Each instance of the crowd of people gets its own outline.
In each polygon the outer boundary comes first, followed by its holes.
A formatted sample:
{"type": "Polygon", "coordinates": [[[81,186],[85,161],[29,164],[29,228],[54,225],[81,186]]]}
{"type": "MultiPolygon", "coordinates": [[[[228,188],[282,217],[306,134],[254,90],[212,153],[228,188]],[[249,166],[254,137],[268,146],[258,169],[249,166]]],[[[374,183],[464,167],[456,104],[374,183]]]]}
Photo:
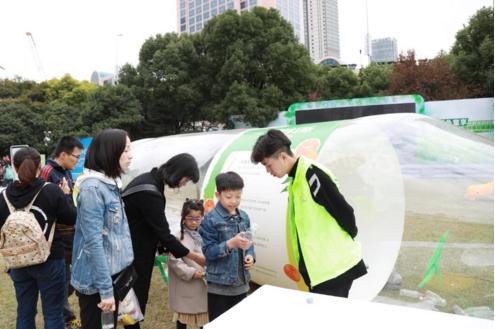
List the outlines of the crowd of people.
{"type": "MultiPolygon", "coordinates": [[[[17,301],[16,328],[35,328],[36,302],[41,297],[45,328],[56,329],[71,328],[102,329],[102,314],[113,314],[113,327],[117,326],[119,304],[130,291],[121,285],[122,276],[134,292],[145,321],[153,264],[158,251],[169,254],[169,304],[177,328],[200,327],[215,319],[245,298],[249,292],[250,272],[256,260],[253,242],[245,236],[251,226],[249,215],[239,208],[245,182],[238,173],[231,171],[218,174],[215,178],[217,204],[206,214],[202,199],[186,199],[183,203],[179,232],[172,234],[165,212],[165,187],[180,188],[189,182],[197,183],[201,175],[195,157],[185,153],[177,154],[160,166],[136,177],[122,190],[121,176],[128,170],[133,158],[130,138],[125,130],[107,128],[94,137],[86,153],[83,174],[74,182],[70,173],[80,158],[83,146],[77,138],[67,136],[60,139],[52,157],[43,168],[37,149],[26,147],[15,153],[13,163],[19,178],[9,183],[0,200],[0,228],[12,225],[15,210],[22,209],[32,212],[50,245],[50,255],[40,262],[17,268],[10,268],[8,273],[13,282],[17,301]],[[67,299],[75,290],[80,312],[77,316],[67,299]]],[[[357,233],[353,210],[338,190],[335,179],[327,169],[301,156],[295,156],[290,149],[291,142],[281,131],[272,129],[260,137],[253,148],[251,160],[266,167],[267,172],[277,177],[290,176],[287,225],[290,245],[304,281],[311,292],[347,297],[353,281],[366,273],[359,245],[354,239],[357,233]]],[[[127,328],[140,328],[140,322],[123,325],[127,328]]],[[[18,256],[11,248],[10,255],[18,256]]],[[[2,255],[8,253],[0,247],[2,255]]],[[[20,250],[18,257],[25,257],[20,250]]]]}

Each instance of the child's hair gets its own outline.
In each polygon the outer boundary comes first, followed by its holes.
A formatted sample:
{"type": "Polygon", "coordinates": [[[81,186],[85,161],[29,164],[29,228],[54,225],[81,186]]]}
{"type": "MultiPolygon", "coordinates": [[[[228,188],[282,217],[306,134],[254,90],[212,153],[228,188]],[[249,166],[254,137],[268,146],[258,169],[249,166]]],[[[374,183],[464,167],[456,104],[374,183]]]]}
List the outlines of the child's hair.
{"type": "Polygon", "coordinates": [[[229,171],[230,172],[221,173],[217,175],[215,179],[217,192],[221,192],[227,190],[239,190],[243,189],[244,185],[243,179],[242,179],[240,175],[235,172],[229,171]]]}
{"type": "Polygon", "coordinates": [[[282,131],[275,129],[271,129],[265,134],[260,136],[256,142],[253,148],[251,156],[251,161],[255,164],[262,162],[265,158],[277,156],[280,152],[284,152],[291,156],[294,156],[290,148],[291,144],[290,140],[282,131]]]}
{"type": "Polygon", "coordinates": [[[184,236],[184,225],[185,217],[193,210],[200,211],[202,217],[204,214],[204,209],[203,200],[201,199],[192,199],[186,198],[186,200],[183,205],[181,213],[180,234],[180,240],[183,240],[184,236]]]}

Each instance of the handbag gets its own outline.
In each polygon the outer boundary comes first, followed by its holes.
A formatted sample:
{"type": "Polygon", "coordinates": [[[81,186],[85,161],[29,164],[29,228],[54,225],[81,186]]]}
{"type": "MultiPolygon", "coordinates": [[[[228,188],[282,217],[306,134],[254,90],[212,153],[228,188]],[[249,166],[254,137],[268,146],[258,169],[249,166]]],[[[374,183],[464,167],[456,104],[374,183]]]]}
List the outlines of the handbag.
{"type": "Polygon", "coordinates": [[[143,314],[140,307],[139,301],[133,289],[131,288],[126,296],[123,301],[119,302],[118,309],[118,323],[122,325],[127,326],[133,325],[138,322],[143,320],[144,318],[143,314]]]}
{"type": "Polygon", "coordinates": [[[137,279],[137,274],[135,269],[133,265],[130,265],[123,270],[119,273],[117,275],[113,280],[114,292],[115,296],[117,297],[119,301],[123,301],[126,296],[135,283],[137,279]]]}

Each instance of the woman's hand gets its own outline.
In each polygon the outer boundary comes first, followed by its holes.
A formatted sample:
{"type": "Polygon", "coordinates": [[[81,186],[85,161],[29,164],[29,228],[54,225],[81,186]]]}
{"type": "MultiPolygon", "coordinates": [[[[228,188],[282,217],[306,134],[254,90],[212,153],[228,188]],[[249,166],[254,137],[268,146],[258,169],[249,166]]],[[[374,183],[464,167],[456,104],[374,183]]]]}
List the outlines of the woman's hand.
{"type": "Polygon", "coordinates": [[[186,257],[190,259],[200,265],[204,267],[206,265],[206,261],[205,256],[201,254],[196,252],[191,251],[184,257],[186,257]]]}
{"type": "Polygon", "coordinates": [[[115,310],[115,301],[114,297],[109,297],[111,298],[103,299],[102,299],[100,303],[97,306],[104,312],[116,311],[115,310]]]}

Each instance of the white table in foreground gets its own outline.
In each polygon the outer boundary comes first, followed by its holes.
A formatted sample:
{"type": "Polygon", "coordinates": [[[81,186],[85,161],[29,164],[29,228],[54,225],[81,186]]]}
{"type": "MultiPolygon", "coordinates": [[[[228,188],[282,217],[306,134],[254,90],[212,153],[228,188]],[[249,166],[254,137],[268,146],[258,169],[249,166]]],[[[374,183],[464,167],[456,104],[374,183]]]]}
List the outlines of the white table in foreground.
{"type": "Polygon", "coordinates": [[[431,328],[454,329],[475,329],[494,328],[494,321],[438,312],[424,310],[407,307],[333,297],[276,287],[265,284],[237,305],[212,322],[206,325],[204,329],[266,329],[287,328],[302,329],[327,328],[356,328],[405,329],[431,328]]]}

